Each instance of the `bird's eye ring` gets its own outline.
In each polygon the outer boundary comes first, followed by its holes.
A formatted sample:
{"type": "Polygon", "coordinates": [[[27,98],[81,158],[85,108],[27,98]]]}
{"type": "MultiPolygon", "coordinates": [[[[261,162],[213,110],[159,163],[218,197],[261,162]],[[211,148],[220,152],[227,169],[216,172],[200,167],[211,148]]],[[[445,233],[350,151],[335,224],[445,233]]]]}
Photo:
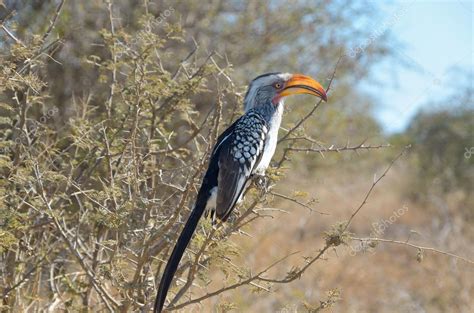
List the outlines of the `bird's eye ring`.
{"type": "Polygon", "coordinates": [[[280,83],[275,83],[274,86],[276,89],[280,89],[282,86],[282,84],[280,83]]]}

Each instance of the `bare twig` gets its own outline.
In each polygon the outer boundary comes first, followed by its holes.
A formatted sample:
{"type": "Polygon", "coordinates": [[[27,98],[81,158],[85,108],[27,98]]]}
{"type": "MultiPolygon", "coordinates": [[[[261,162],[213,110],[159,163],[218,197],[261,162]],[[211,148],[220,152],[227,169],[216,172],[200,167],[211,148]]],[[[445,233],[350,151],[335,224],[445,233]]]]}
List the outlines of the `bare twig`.
{"type": "Polygon", "coordinates": [[[24,47],[26,46],[4,25],[6,21],[7,21],[14,15],[14,11],[10,11],[0,22],[1,27],[7,35],[8,36],[18,44],[20,44],[24,47]]]}
{"type": "Polygon", "coordinates": [[[216,296],[222,293],[230,290],[235,289],[241,286],[249,284],[254,281],[258,280],[262,280],[261,275],[267,272],[274,267],[288,258],[298,253],[299,252],[293,252],[281,258],[267,267],[263,270],[258,273],[240,281],[240,282],[236,283],[207,294],[201,297],[193,299],[175,306],[169,307],[166,309],[170,311],[175,310],[182,308],[191,304],[198,303],[208,298],[216,296]]]}
{"type": "Polygon", "coordinates": [[[269,191],[270,194],[292,202],[297,204],[309,210],[311,211],[309,212],[314,212],[318,213],[322,215],[330,215],[329,213],[325,212],[321,212],[316,210],[309,205],[310,204],[314,202],[315,202],[315,200],[311,200],[306,203],[302,202],[295,198],[282,194],[273,191],[269,191]]]}
{"type": "Polygon", "coordinates": [[[444,255],[458,259],[463,261],[469,264],[474,265],[474,260],[471,260],[461,256],[434,248],[425,246],[422,246],[414,244],[404,241],[395,240],[379,238],[374,238],[370,237],[366,238],[355,237],[351,237],[350,236],[351,240],[366,242],[371,242],[369,241],[378,242],[389,243],[406,246],[418,249],[422,251],[428,251],[444,255]]]}
{"type": "Polygon", "coordinates": [[[113,111],[113,99],[115,92],[115,87],[117,83],[117,79],[116,75],[117,69],[116,70],[117,56],[116,49],[115,30],[113,14],[113,7],[112,9],[113,4],[112,0],[109,0],[107,6],[109,14],[110,28],[111,33],[113,37],[113,42],[111,51],[112,63],[112,68],[110,90],[109,96],[107,102],[107,107],[108,117],[111,118],[113,111]]]}
{"type": "Polygon", "coordinates": [[[358,208],[352,213],[349,219],[345,225],[342,231],[342,232],[346,231],[349,226],[354,218],[359,212],[365,204],[366,204],[369,197],[374,188],[385,176],[391,168],[396,161],[411,147],[408,145],[394,158],[386,169],[380,177],[377,178],[376,179],[374,175],[374,180],[372,184],[358,208]]]}
{"type": "Polygon", "coordinates": [[[286,148],[287,150],[297,152],[312,152],[319,153],[323,155],[324,152],[335,152],[348,151],[352,151],[356,152],[360,150],[373,150],[390,147],[390,144],[370,145],[365,145],[363,141],[361,144],[353,146],[348,146],[348,143],[344,146],[336,146],[332,145],[328,147],[313,148],[297,147],[290,147],[286,148]]]}
{"type": "Polygon", "coordinates": [[[9,37],[13,40],[16,42],[14,43],[21,44],[23,46],[25,46],[20,39],[19,39],[10,31],[8,29],[5,25],[2,24],[1,27],[3,30],[8,36],[9,37]]]}
{"type": "Polygon", "coordinates": [[[50,24],[48,28],[44,34],[42,38],[42,42],[44,42],[50,34],[54,28],[58,19],[59,16],[62,8],[65,2],[65,0],[61,0],[55,11],[54,15],[50,21],[50,24]]]}

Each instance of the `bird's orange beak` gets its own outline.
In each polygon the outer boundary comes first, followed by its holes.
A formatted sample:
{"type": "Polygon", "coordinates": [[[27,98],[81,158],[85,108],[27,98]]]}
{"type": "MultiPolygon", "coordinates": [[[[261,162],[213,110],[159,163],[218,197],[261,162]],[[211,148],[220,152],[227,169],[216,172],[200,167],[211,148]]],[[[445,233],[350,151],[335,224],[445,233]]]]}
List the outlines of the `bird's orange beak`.
{"type": "Polygon", "coordinates": [[[308,76],[300,74],[293,74],[292,79],[288,80],[284,88],[280,93],[280,97],[285,97],[290,95],[303,94],[309,94],[320,98],[325,101],[327,101],[327,97],[325,89],[323,88],[321,84],[312,78],[308,76]]]}

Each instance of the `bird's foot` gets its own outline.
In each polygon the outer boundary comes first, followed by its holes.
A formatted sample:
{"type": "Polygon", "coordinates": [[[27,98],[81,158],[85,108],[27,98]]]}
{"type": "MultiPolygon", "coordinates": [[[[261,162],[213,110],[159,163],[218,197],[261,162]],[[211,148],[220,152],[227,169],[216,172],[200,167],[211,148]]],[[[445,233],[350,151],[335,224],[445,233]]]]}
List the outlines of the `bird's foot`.
{"type": "Polygon", "coordinates": [[[217,224],[216,213],[216,209],[214,208],[206,208],[206,210],[204,212],[204,216],[207,220],[208,217],[211,221],[211,224],[214,228],[217,224]]]}
{"type": "Polygon", "coordinates": [[[254,181],[257,188],[266,193],[269,191],[270,187],[270,179],[264,174],[254,174],[254,181]]]}

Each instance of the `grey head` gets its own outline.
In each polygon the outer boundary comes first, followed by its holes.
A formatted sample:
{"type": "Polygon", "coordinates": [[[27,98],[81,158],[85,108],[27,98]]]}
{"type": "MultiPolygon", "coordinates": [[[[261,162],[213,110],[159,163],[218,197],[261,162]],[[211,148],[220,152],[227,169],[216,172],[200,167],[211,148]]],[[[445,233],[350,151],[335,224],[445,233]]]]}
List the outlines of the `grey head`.
{"type": "Polygon", "coordinates": [[[299,74],[283,73],[278,72],[274,73],[269,73],[261,75],[255,78],[250,84],[245,97],[244,100],[245,111],[247,112],[251,109],[262,109],[270,114],[282,105],[285,97],[290,95],[307,94],[321,98],[323,101],[327,101],[326,91],[321,84],[309,76],[299,74]]]}
{"type": "MultiPolygon", "coordinates": [[[[246,112],[251,109],[263,105],[270,105],[280,91],[284,86],[286,81],[288,81],[293,75],[289,73],[273,72],[269,73],[263,74],[253,79],[249,85],[247,92],[244,99],[244,108],[246,112]]],[[[283,99],[278,99],[282,103],[283,99]]]]}

